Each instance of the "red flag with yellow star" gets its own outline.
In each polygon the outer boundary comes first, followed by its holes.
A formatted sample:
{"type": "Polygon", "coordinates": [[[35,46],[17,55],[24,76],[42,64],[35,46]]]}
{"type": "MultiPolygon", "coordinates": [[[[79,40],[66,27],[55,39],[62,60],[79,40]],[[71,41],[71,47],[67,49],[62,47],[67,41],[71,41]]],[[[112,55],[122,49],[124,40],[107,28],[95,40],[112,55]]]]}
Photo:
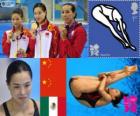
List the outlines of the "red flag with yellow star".
{"type": "Polygon", "coordinates": [[[40,60],[41,74],[40,73],[41,77],[41,116],[66,116],[66,59],[53,59],[49,58],[51,59],[42,59],[40,60]]]}

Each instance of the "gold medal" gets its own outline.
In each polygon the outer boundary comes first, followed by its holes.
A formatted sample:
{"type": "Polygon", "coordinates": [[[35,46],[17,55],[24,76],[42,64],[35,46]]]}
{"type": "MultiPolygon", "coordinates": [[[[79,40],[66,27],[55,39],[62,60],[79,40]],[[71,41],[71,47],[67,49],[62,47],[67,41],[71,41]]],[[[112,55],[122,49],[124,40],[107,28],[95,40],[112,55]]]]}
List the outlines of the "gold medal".
{"type": "Polygon", "coordinates": [[[31,28],[32,30],[36,30],[38,26],[37,25],[35,22],[33,24],[32,22],[31,28]]]}

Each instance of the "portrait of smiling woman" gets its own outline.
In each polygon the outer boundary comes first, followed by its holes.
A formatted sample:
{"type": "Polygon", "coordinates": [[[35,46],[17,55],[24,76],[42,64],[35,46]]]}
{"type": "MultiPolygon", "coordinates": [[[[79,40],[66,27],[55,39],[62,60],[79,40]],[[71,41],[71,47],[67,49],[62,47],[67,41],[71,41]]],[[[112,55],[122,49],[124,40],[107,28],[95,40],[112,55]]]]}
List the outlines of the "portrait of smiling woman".
{"type": "MultiPolygon", "coordinates": [[[[32,79],[33,75],[32,70],[29,64],[22,60],[16,60],[9,64],[9,65],[6,72],[6,82],[9,92],[10,90],[10,94],[11,98],[8,100],[3,102],[0,107],[0,116],[39,116],[39,103],[30,97],[30,96],[32,89],[32,79]]],[[[5,88],[3,92],[2,90],[3,94],[5,92],[5,88]]]]}

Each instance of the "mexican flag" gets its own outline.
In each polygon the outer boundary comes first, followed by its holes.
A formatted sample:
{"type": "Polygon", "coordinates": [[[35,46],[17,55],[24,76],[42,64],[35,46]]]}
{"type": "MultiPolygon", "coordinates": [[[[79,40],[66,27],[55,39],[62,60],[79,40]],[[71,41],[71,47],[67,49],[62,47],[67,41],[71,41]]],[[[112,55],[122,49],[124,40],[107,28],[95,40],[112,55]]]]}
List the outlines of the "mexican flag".
{"type": "Polygon", "coordinates": [[[65,104],[66,100],[65,102],[65,97],[56,97],[53,96],[49,97],[41,97],[41,116],[66,116],[66,102],[65,104]]]}
{"type": "Polygon", "coordinates": [[[66,59],[54,59],[48,58],[50,59],[42,59],[40,60],[41,74],[40,72],[41,80],[41,92],[40,90],[41,97],[40,101],[41,105],[41,116],[66,116],[66,59]]]}

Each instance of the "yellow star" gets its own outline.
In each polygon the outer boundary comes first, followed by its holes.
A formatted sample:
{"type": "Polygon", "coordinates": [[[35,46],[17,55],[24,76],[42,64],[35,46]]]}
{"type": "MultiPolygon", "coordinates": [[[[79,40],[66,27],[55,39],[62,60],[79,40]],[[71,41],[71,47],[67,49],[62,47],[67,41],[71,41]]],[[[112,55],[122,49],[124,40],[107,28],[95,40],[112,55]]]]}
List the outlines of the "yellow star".
{"type": "Polygon", "coordinates": [[[48,81],[44,80],[42,81],[43,85],[46,85],[48,83],[46,82],[48,81]]]}
{"type": "Polygon", "coordinates": [[[49,69],[52,65],[52,61],[50,59],[47,61],[48,67],[49,69]]]}
{"type": "Polygon", "coordinates": [[[44,65],[48,64],[47,63],[45,60],[41,63],[44,65]]]}

